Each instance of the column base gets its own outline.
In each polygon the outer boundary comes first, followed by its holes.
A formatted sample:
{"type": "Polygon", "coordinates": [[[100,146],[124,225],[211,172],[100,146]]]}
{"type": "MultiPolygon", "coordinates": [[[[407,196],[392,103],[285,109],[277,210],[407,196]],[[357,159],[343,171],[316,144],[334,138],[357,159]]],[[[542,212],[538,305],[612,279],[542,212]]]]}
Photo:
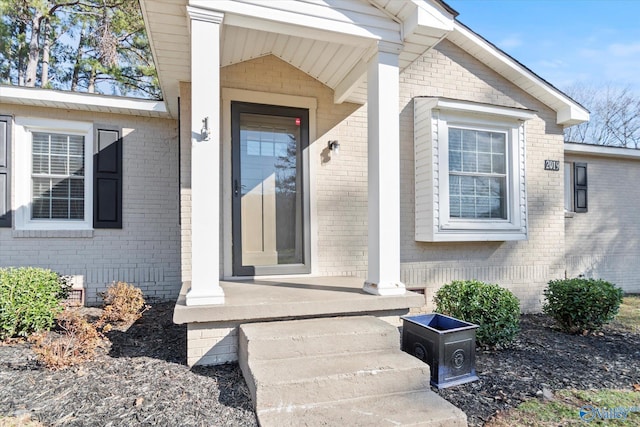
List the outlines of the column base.
{"type": "Polygon", "coordinates": [[[212,289],[208,289],[206,293],[202,293],[196,292],[192,289],[188,291],[185,298],[185,302],[187,306],[215,305],[219,305],[224,304],[225,298],[223,289],[219,286],[212,289]]]}
{"type": "Polygon", "coordinates": [[[366,292],[375,295],[383,296],[398,295],[403,295],[407,292],[404,284],[400,282],[392,282],[374,283],[366,281],[364,284],[363,289],[366,292]]]}

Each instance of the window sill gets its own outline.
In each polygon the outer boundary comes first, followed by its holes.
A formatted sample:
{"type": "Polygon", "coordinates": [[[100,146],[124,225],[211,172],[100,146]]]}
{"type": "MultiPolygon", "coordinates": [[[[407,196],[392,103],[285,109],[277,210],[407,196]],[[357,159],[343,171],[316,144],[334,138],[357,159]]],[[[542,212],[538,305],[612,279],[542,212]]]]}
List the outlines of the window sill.
{"type": "Polygon", "coordinates": [[[93,230],[13,230],[12,237],[17,238],[91,238],[95,235],[93,230]]]}
{"type": "Polygon", "coordinates": [[[478,230],[472,232],[468,230],[450,230],[448,231],[440,231],[427,236],[421,235],[416,235],[415,240],[417,241],[430,242],[466,242],[485,241],[483,242],[495,241],[499,242],[504,241],[518,241],[527,240],[527,233],[519,230],[511,232],[507,231],[478,230]]]}

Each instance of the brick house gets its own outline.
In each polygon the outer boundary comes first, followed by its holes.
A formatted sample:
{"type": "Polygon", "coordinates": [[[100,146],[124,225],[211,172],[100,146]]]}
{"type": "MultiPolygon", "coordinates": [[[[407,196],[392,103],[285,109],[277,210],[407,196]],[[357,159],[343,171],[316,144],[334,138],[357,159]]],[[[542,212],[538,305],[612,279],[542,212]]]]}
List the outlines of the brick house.
{"type": "MultiPolygon", "coordinates": [[[[85,287],[88,303],[98,302],[97,293],[117,279],[137,284],[150,298],[177,299],[175,322],[188,323],[188,364],[214,364],[237,360],[237,326],[245,321],[365,313],[392,318],[426,302],[423,296],[407,290],[424,291],[428,309],[434,290],[453,279],[476,279],[497,283],[515,292],[524,311],[538,310],[547,281],[583,271],[584,257],[576,261],[578,227],[590,227],[596,204],[591,191],[589,216],[565,217],[565,151],[579,164],[582,154],[563,145],[563,128],[589,120],[586,109],[458,21],[456,12],[440,0],[283,2],[179,0],[140,0],[165,100],[161,102],[0,86],[0,127],[4,144],[0,149],[0,216],[0,265],[37,265],[75,276],[85,287]],[[546,159],[559,168],[544,168],[546,159]]],[[[638,289],[632,280],[625,289],[638,289]]]]}

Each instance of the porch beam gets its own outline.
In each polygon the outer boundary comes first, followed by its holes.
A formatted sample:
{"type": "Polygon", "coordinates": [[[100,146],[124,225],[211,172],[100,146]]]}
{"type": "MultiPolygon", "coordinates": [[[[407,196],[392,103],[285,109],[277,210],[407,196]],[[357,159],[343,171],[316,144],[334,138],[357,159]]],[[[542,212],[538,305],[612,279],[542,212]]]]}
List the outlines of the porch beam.
{"type": "Polygon", "coordinates": [[[225,14],[225,24],[241,27],[295,36],[301,36],[331,42],[360,46],[368,44],[372,40],[386,40],[401,43],[400,30],[400,24],[395,24],[390,27],[381,27],[378,21],[366,22],[356,22],[345,17],[344,14],[329,7],[323,7],[316,4],[305,2],[277,2],[273,5],[268,2],[254,3],[239,2],[231,0],[218,0],[214,2],[207,0],[191,0],[189,5],[205,8],[212,8],[225,14]]]}
{"type": "Polygon", "coordinates": [[[400,280],[400,167],[399,142],[399,46],[393,44],[379,43],[378,51],[369,62],[367,73],[368,115],[368,274],[363,291],[377,295],[400,295],[405,293],[405,286],[400,280]]]}
{"type": "Polygon", "coordinates": [[[222,14],[199,8],[187,7],[191,29],[190,41],[191,45],[191,212],[192,270],[191,287],[186,296],[186,306],[218,304],[224,304],[224,292],[219,282],[220,240],[219,231],[220,215],[220,36],[223,18],[222,14]]]}
{"type": "Polygon", "coordinates": [[[377,45],[371,50],[366,52],[365,54],[344,78],[337,85],[334,90],[334,104],[342,104],[364,80],[365,81],[370,60],[377,50],[377,45]]]}

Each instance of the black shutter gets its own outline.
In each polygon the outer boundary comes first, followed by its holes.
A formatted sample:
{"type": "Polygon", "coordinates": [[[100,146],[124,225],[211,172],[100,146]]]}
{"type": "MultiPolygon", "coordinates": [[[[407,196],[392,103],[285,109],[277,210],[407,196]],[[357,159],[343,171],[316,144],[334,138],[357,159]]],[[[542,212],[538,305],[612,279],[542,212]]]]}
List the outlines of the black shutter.
{"type": "Polygon", "coordinates": [[[11,208],[10,187],[11,143],[11,116],[0,116],[0,227],[11,227],[11,208]]]}
{"type": "Polygon", "coordinates": [[[122,179],[123,175],[122,160],[123,144],[119,127],[96,125],[94,139],[94,191],[94,228],[122,228],[122,179]]]}
{"type": "Polygon", "coordinates": [[[576,213],[583,213],[588,211],[587,194],[587,163],[574,163],[574,209],[576,213]]]}

